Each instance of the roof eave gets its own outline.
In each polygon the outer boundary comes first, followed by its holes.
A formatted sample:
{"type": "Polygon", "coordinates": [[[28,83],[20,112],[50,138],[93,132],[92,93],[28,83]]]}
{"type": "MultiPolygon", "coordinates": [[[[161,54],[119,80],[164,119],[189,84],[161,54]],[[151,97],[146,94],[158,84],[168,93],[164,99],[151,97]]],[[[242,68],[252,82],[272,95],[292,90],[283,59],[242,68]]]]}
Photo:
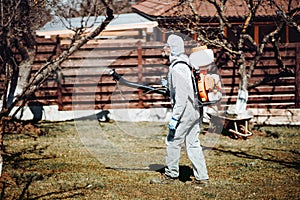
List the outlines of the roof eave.
{"type": "Polygon", "coordinates": [[[132,7],[132,12],[134,12],[144,17],[149,20],[154,21],[158,20],[157,19],[157,16],[149,15],[136,9],[137,8],[132,7]]]}

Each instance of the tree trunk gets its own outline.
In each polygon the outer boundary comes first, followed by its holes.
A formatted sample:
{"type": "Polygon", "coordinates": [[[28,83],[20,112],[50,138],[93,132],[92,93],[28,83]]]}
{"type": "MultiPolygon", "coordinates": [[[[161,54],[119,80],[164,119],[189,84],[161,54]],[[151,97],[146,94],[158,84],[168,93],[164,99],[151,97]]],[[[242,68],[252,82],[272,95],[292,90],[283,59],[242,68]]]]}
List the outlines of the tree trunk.
{"type": "Polygon", "coordinates": [[[241,53],[241,57],[238,63],[239,67],[239,76],[240,74],[239,80],[240,80],[238,93],[235,108],[235,114],[240,115],[242,115],[246,113],[247,104],[248,98],[248,77],[247,70],[245,64],[245,58],[243,53],[241,53]]]}
{"type": "Polygon", "coordinates": [[[15,97],[21,94],[24,88],[28,85],[28,81],[30,76],[31,68],[35,56],[33,54],[30,59],[25,63],[19,66],[19,75],[17,84],[16,89],[14,93],[14,95],[15,97]]]}
{"type": "MultiPolygon", "coordinates": [[[[60,65],[67,57],[71,55],[90,40],[101,33],[106,27],[114,18],[113,14],[113,10],[109,8],[109,7],[104,0],[101,0],[106,9],[107,13],[107,17],[94,31],[89,34],[85,36],[81,35],[80,39],[76,40],[71,44],[69,49],[61,53],[59,57],[46,63],[30,80],[29,83],[27,80],[30,75],[31,67],[35,57],[35,52],[33,46],[29,47],[27,53],[26,57],[21,57],[24,61],[19,65],[17,69],[18,73],[15,73],[15,83],[13,87],[11,81],[10,83],[12,77],[6,76],[7,82],[4,92],[2,102],[4,102],[1,109],[0,116],[1,125],[0,128],[0,175],[1,177],[3,161],[2,157],[3,147],[3,135],[5,131],[6,116],[7,117],[12,114],[12,119],[17,114],[28,99],[36,90],[40,88],[41,84],[45,82],[49,76],[51,76],[58,68],[59,70],[60,65]],[[22,102],[22,106],[19,106],[14,113],[11,113],[14,107],[19,103],[22,102]],[[7,100],[8,94],[8,90],[11,98],[9,104],[8,104],[7,100]],[[19,72],[20,76],[17,76],[19,72]]],[[[21,48],[20,50],[24,53],[22,50],[25,50],[21,48]]]]}

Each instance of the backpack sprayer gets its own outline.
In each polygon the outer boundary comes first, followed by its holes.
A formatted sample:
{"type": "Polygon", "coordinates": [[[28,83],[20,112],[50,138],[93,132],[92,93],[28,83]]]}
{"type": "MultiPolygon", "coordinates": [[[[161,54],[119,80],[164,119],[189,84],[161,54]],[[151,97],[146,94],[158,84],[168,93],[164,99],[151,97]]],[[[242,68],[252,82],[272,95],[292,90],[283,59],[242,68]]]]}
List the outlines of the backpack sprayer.
{"type": "Polygon", "coordinates": [[[193,53],[189,56],[190,64],[192,67],[193,72],[194,80],[196,84],[196,90],[200,103],[205,104],[215,104],[221,100],[222,96],[222,91],[221,93],[222,87],[221,78],[218,72],[217,67],[214,62],[214,55],[212,50],[207,48],[206,46],[198,47],[193,49],[193,53]]]}
{"type": "MultiPolygon", "coordinates": [[[[197,94],[200,106],[205,106],[212,105],[216,104],[221,101],[222,96],[221,89],[221,78],[217,72],[217,68],[214,62],[214,57],[212,49],[203,49],[203,47],[200,49],[193,49],[194,52],[190,55],[189,59],[191,64],[185,63],[192,71],[192,76],[195,93],[197,94]]],[[[121,84],[131,87],[139,89],[151,93],[156,93],[161,94],[165,96],[169,96],[169,91],[166,86],[162,86],[158,88],[141,84],[134,82],[129,81],[125,79],[119,74],[118,74],[114,68],[109,71],[109,75],[113,77],[113,80],[117,81],[121,84]]]]}

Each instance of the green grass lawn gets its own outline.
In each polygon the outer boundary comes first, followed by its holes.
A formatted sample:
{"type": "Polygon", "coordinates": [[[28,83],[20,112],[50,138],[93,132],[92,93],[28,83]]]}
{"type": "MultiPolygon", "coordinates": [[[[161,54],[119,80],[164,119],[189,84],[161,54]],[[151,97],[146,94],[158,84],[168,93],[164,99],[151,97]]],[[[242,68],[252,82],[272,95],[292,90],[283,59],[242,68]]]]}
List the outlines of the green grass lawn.
{"type": "Polygon", "coordinates": [[[123,137],[124,131],[120,125],[115,122],[99,124],[103,133],[93,136],[101,142],[106,138],[111,142],[113,147],[117,147],[123,151],[119,151],[105,149],[99,146],[86,143],[84,136],[90,136],[89,132],[92,131],[91,121],[87,120],[80,123],[80,128],[84,133],[79,133],[78,122],[50,123],[38,123],[44,134],[34,138],[31,133],[19,134],[9,134],[4,137],[4,141],[6,148],[4,159],[3,173],[1,179],[1,199],[130,199],[279,199],[300,199],[300,131],[299,127],[254,127],[254,136],[245,140],[241,139],[235,140],[223,135],[212,133],[201,134],[200,138],[206,158],[210,179],[210,186],[200,189],[192,187],[189,183],[192,178],[191,166],[186,155],[183,150],[180,164],[181,170],[180,181],[173,185],[165,185],[149,184],[151,178],[160,176],[159,170],[149,170],[143,166],[139,167],[145,157],[145,163],[155,164],[162,167],[164,158],[164,137],[166,133],[166,125],[161,123],[126,123],[127,133],[134,128],[139,132],[156,127],[162,127],[152,133],[151,137],[135,137],[129,134],[123,137]],[[96,155],[99,149],[104,151],[100,156],[96,155]],[[140,157],[134,157],[137,151],[140,157]]]}

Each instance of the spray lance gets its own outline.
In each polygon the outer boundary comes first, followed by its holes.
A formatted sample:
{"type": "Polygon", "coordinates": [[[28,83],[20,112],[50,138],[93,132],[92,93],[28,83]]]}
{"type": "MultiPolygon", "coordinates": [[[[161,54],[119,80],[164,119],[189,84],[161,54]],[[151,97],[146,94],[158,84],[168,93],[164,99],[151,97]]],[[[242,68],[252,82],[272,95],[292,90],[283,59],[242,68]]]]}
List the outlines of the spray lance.
{"type": "MultiPolygon", "coordinates": [[[[198,97],[199,105],[202,106],[214,105],[221,101],[222,96],[221,89],[222,88],[221,83],[221,78],[217,72],[217,68],[214,62],[214,55],[213,51],[205,46],[200,46],[202,47],[197,47],[193,49],[193,53],[189,57],[190,64],[185,63],[193,72],[193,83],[195,91],[198,97]]],[[[165,82],[167,80],[162,80],[162,86],[158,88],[153,87],[133,82],[127,80],[117,73],[115,69],[111,69],[108,74],[113,77],[113,80],[118,81],[120,84],[139,89],[151,93],[156,93],[161,94],[165,96],[169,96],[170,94],[165,82]]]]}
{"type": "Polygon", "coordinates": [[[163,87],[157,88],[145,85],[144,85],[137,83],[129,81],[125,79],[119,74],[114,70],[116,69],[112,69],[109,71],[109,75],[112,76],[114,81],[118,81],[120,84],[135,88],[140,89],[147,92],[151,92],[161,94],[165,96],[167,96],[169,95],[169,91],[168,91],[167,87],[163,87]]]}

